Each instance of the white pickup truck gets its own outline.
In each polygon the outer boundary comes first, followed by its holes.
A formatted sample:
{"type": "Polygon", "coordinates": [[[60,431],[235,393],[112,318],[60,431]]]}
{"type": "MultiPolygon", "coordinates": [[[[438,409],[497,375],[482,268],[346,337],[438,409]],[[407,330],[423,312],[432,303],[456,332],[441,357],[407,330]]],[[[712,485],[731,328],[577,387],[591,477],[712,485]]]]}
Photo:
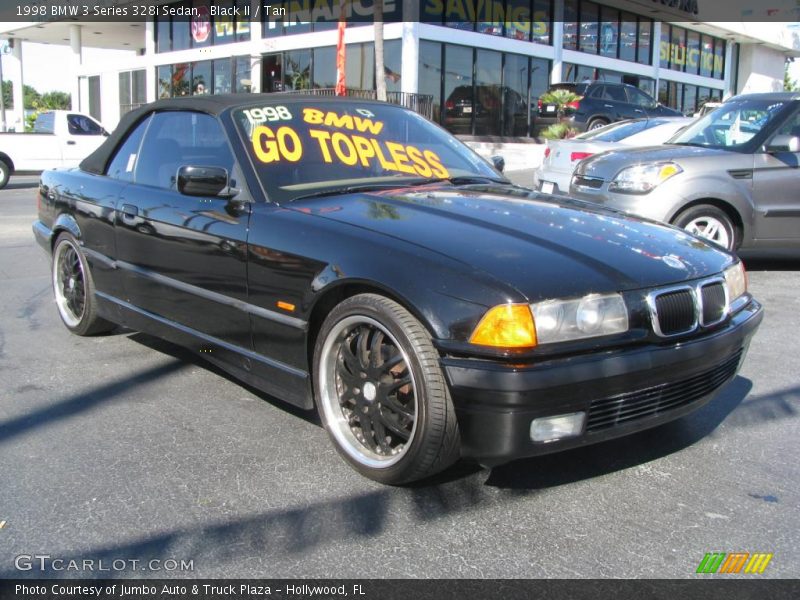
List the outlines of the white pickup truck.
{"type": "Polygon", "coordinates": [[[0,133],[0,189],[6,185],[12,173],[19,172],[38,172],[57,167],[73,167],[100,145],[108,134],[102,126],[91,117],[77,112],[60,110],[39,113],[34,125],[34,131],[30,133],[0,133]]]}

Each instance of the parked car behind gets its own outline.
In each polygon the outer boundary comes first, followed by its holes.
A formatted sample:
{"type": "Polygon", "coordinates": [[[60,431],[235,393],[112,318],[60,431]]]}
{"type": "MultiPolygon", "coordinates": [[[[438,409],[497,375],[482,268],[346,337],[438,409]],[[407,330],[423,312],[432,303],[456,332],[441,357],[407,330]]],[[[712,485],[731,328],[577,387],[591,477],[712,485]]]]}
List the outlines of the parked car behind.
{"type": "Polygon", "coordinates": [[[580,161],[593,155],[619,148],[648,146],[662,144],[671,138],[680,130],[692,122],[692,118],[680,117],[658,117],[650,119],[638,119],[623,121],[589,131],[570,139],[547,141],[542,164],[534,173],[534,189],[547,194],[568,193],[570,181],[574,170],[580,161]]]}
{"type": "Polygon", "coordinates": [[[107,134],[103,127],[90,116],[72,111],[54,110],[40,113],[34,122],[33,133],[12,132],[0,133],[0,188],[5,187],[11,175],[16,172],[37,172],[56,167],[74,167],[101,144],[107,134]]]}
{"type": "MultiPolygon", "coordinates": [[[[679,111],[663,106],[650,96],[633,85],[595,81],[580,83],[556,83],[549,91],[560,89],[568,89],[582,98],[568,105],[565,119],[571,126],[580,131],[592,130],[621,120],[645,117],[684,116],[679,111]]],[[[538,131],[558,121],[558,108],[555,104],[543,103],[539,101],[534,130],[538,131]]]]}
{"type": "Polygon", "coordinates": [[[665,146],[620,150],[589,158],[579,164],[571,181],[570,195],[600,204],[676,225],[729,249],[791,247],[800,245],[800,93],[767,93],[737,96],[689,126],[665,146]]]}

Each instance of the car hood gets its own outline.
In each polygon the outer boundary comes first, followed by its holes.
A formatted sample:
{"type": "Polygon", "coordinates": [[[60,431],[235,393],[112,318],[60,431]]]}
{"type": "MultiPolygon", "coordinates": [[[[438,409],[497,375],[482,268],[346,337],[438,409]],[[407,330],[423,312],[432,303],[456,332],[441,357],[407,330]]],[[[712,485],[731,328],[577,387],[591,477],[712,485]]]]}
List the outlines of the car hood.
{"type": "Polygon", "coordinates": [[[752,155],[745,154],[718,149],[676,145],[660,145],[635,148],[622,148],[613,150],[600,155],[589,157],[580,163],[575,173],[588,177],[595,177],[607,180],[612,178],[625,167],[640,164],[669,161],[673,161],[682,166],[691,163],[694,169],[711,170],[743,168],[752,168],[752,155]]]}
{"type": "MultiPolygon", "coordinates": [[[[478,269],[515,288],[531,301],[557,297],[572,297],[587,294],[638,289],[676,283],[720,272],[733,261],[730,255],[696,238],[676,229],[628,216],[564,197],[541,196],[520,188],[499,185],[458,187],[442,186],[364,193],[294,201],[287,208],[366,229],[443,254],[464,264],[466,270],[478,269]]],[[[374,252],[391,251],[389,247],[374,248],[374,252]]],[[[414,269],[414,265],[403,264],[397,268],[414,269]]]]}

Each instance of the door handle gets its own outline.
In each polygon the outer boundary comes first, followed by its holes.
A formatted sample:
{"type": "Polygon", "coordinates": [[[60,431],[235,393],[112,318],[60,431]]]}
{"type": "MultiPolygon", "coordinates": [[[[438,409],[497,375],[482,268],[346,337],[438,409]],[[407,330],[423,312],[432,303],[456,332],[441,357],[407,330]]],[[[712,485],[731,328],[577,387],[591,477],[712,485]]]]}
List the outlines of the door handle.
{"type": "Polygon", "coordinates": [[[73,140],[69,140],[65,143],[68,145],[76,145],[76,142],[73,140]]]}
{"type": "Polygon", "coordinates": [[[607,108],[613,108],[613,105],[607,104],[605,104],[604,107],[607,108]]]}

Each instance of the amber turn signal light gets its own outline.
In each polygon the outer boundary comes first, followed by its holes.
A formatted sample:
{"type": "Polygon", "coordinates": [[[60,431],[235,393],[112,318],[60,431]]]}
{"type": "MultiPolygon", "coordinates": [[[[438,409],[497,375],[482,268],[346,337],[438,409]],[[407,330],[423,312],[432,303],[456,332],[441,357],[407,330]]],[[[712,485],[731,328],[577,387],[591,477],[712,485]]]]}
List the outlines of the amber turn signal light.
{"type": "Polygon", "coordinates": [[[506,304],[493,307],[486,313],[473,332],[469,340],[472,344],[502,348],[531,348],[537,345],[536,333],[532,314],[529,304],[506,304]]]}

